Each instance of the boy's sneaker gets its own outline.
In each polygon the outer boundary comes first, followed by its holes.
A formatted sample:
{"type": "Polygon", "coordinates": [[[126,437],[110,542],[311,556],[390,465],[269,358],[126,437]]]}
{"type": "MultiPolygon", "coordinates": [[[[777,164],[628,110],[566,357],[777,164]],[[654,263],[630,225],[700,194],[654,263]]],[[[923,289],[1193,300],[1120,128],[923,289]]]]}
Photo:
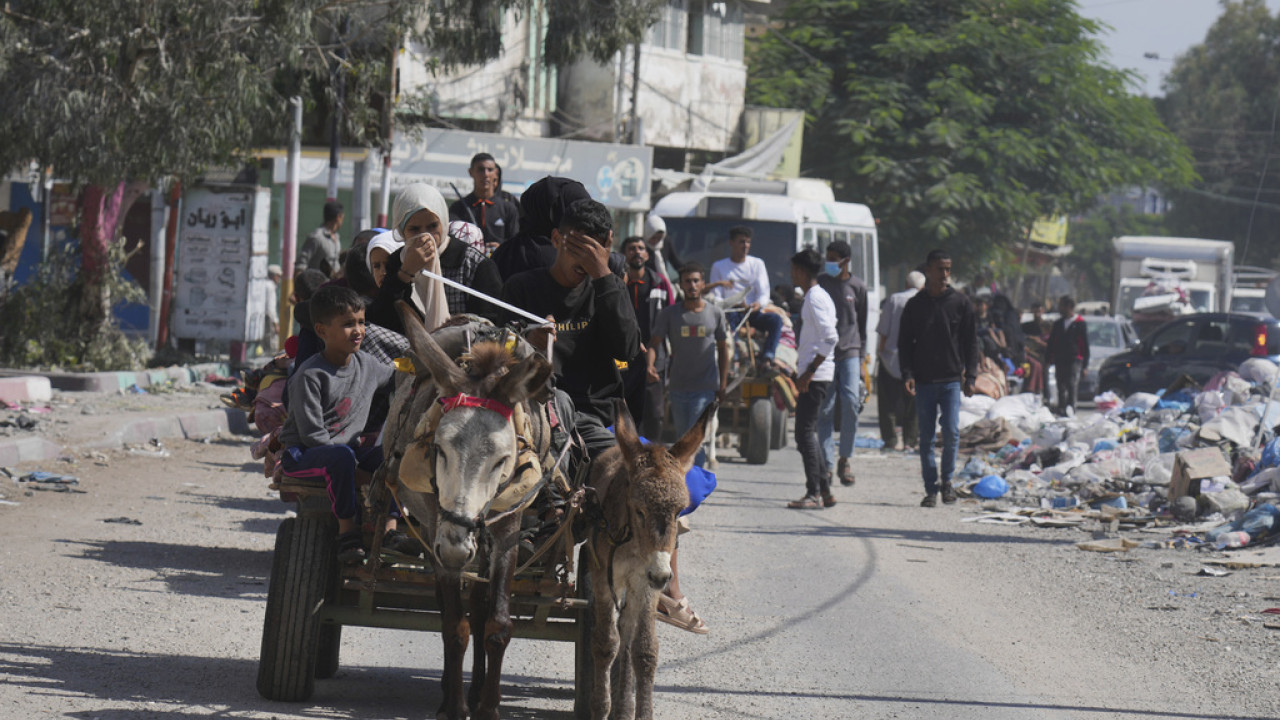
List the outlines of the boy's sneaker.
{"type": "Polygon", "coordinates": [[[829,508],[835,506],[837,502],[836,498],[831,494],[829,493],[822,496],[822,504],[824,508],[829,508]]]}
{"type": "Polygon", "coordinates": [[[936,493],[928,493],[920,503],[921,507],[931,508],[937,506],[937,497],[936,493]]]}
{"type": "Polygon", "coordinates": [[[952,484],[948,482],[941,485],[941,499],[944,504],[953,504],[958,500],[952,484]]]}

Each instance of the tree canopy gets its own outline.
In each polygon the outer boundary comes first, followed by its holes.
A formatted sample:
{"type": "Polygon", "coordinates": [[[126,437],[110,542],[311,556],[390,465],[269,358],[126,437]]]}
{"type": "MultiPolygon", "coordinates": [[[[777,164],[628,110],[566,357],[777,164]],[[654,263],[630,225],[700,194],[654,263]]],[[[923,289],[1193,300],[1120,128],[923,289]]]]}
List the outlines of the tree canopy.
{"type": "Polygon", "coordinates": [[[1280,248],[1280,163],[1271,162],[1276,148],[1277,113],[1280,108],[1280,18],[1271,15],[1263,0],[1242,0],[1223,3],[1223,13],[1208,32],[1204,41],[1178,58],[1164,84],[1166,96],[1160,106],[1166,124],[1190,147],[1200,180],[1194,186],[1171,194],[1173,205],[1167,224],[1179,235],[1236,241],[1238,263],[1268,264],[1280,248]]]}
{"type": "Polygon", "coordinates": [[[805,173],[833,180],[839,198],[868,204],[880,221],[891,260],[916,258],[933,245],[985,255],[996,245],[1020,240],[1035,217],[1087,209],[1105,191],[1131,184],[1185,185],[1193,177],[1189,153],[1161,122],[1151,101],[1131,94],[1132,76],[1102,63],[1097,24],[1078,15],[1072,0],[795,0],[749,54],[748,103],[806,110],[805,173]]]}
{"type": "MultiPolygon", "coordinates": [[[[314,106],[327,91],[329,71],[345,61],[348,73],[381,79],[385,74],[377,54],[358,62],[339,60],[338,48],[362,40],[380,44],[404,22],[409,3],[314,0],[111,0],[105,3],[76,0],[10,0],[0,11],[0,134],[0,168],[14,168],[32,160],[68,179],[108,185],[124,180],[154,180],[161,176],[198,174],[211,165],[234,163],[262,144],[279,145],[287,140],[288,97],[299,94],[314,106]],[[355,12],[362,21],[355,32],[365,37],[339,36],[342,15],[355,12]]],[[[366,126],[357,112],[350,127],[366,126]]]]}

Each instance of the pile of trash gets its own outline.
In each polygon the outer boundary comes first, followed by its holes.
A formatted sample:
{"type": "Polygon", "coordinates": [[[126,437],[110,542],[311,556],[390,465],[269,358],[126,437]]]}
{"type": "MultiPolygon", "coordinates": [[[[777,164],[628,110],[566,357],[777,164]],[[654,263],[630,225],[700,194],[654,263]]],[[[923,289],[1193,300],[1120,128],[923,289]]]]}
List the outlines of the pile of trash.
{"type": "Polygon", "coordinates": [[[1275,437],[1280,418],[1280,399],[1272,399],[1280,367],[1264,358],[1250,358],[1235,371],[1221,372],[1200,388],[1186,375],[1159,393],[1136,393],[1124,399],[1109,391],[1094,398],[1098,412],[1057,419],[1034,393],[995,398],[976,396],[962,399],[959,424],[961,454],[973,453],[953,480],[958,492],[1042,511],[1031,514],[1045,518],[1069,511],[1103,511],[1107,517],[1124,519],[1132,526],[1198,522],[1205,541],[1219,547],[1243,547],[1280,535],[1280,438],[1275,437]]]}

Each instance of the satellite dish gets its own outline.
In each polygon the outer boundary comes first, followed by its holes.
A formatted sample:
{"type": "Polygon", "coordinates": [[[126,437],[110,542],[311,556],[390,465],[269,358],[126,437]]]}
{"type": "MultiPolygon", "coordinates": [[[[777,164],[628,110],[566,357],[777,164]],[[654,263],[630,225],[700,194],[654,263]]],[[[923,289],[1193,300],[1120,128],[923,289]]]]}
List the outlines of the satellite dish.
{"type": "Polygon", "coordinates": [[[1264,299],[1264,304],[1267,310],[1272,316],[1280,318],[1280,275],[1269,282],[1266,288],[1264,299]]]}

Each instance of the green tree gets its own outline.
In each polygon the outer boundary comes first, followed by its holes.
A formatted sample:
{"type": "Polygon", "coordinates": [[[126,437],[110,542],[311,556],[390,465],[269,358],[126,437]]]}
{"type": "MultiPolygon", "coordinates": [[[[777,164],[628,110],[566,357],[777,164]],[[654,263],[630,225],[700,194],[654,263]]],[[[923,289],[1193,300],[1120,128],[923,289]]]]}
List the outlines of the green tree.
{"type": "MultiPolygon", "coordinates": [[[[0,168],[41,167],[82,186],[80,231],[81,267],[77,290],[83,331],[78,339],[85,352],[113,332],[110,248],[134,199],[164,176],[192,177],[215,165],[236,166],[263,145],[280,145],[287,140],[288,97],[300,94],[310,106],[332,105],[328,81],[334,69],[351,75],[357,93],[375,78],[385,88],[383,59],[390,59],[391,42],[421,3],[352,0],[8,0],[0,10],[0,168]]],[[[365,103],[352,103],[347,114],[352,135],[359,138],[371,127],[365,103]]]]}
{"type": "Polygon", "coordinates": [[[879,218],[889,260],[918,259],[927,248],[940,245],[978,260],[997,256],[994,247],[1019,242],[1035,217],[1082,211],[1109,189],[1132,184],[1185,185],[1192,177],[1189,153],[1161,123],[1150,100],[1131,95],[1132,76],[1104,65],[1095,35],[1100,26],[1078,15],[1072,0],[796,0],[780,15],[780,24],[753,47],[749,56],[748,102],[762,105],[803,108],[807,112],[806,173],[833,179],[839,197],[868,204],[879,218]]]}
{"type": "Polygon", "coordinates": [[[1165,122],[1191,149],[1200,180],[1191,187],[1171,194],[1173,206],[1167,223],[1176,235],[1236,241],[1238,263],[1268,264],[1280,251],[1280,163],[1273,162],[1276,146],[1277,112],[1280,108],[1280,18],[1272,15],[1262,0],[1224,1],[1222,14],[1207,33],[1204,41],[1178,58],[1164,84],[1166,96],[1159,106],[1165,122]]]}

